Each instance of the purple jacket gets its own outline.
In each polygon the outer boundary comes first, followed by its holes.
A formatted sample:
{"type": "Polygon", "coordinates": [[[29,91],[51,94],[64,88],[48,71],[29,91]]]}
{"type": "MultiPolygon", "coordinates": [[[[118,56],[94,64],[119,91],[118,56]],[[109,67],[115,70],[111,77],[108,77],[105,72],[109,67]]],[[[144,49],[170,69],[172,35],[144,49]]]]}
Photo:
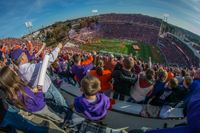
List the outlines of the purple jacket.
{"type": "Polygon", "coordinates": [[[80,97],[75,98],[74,105],[75,109],[78,113],[82,113],[87,119],[95,121],[98,120],[103,119],[106,115],[110,106],[110,101],[108,97],[102,93],[97,93],[97,97],[96,101],[91,103],[87,101],[85,97],[84,96],[84,95],[80,97]]]}
{"type": "Polygon", "coordinates": [[[36,112],[42,110],[46,104],[44,99],[43,92],[41,92],[35,93],[31,91],[29,87],[24,87],[24,90],[27,95],[28,96],[24,96],[19,92],[18,91],[18,96],[20,100],[24,103],[26,111],[31,112],[36,112]]]}
{"type": "Polygon", "coordinates": [[[83,77],[87,74],[88,70],[92,69],[93,68],[93,64],[92,63],[87,65],[82,65],[76,66],[78,65],[73,65],[71,69],[72,72],[76,77],[78,81],[81,81],[83,77]]]}

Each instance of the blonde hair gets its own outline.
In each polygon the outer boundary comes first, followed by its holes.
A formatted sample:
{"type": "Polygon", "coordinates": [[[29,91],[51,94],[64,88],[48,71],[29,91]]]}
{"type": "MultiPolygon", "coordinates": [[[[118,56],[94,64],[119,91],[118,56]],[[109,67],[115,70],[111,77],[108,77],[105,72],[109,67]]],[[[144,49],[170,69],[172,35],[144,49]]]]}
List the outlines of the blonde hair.
{"type": "Polygon", "coordinates": [[[92,96],[95,95],[101,90],[100,83],[99,79],[93,76],[89,75],[85,76],[81,81],[81,88],[84,94],[88,96],[92,96]]]}
{"type": "Polygon", "coordinates": [[[124,68],[128,69],[132,69],[134,66],[134,62],[132,61],[135,61],[131,58],[126,57],[125,59],[124,57],[123,64],[124,68]]]}
{"type": "Polygon", "coordinates": [[[162,81],[166,81],[168,76],[168,75],[167,71],[160,68],[157,73],[157,75],[158,79],[162,81]]]}
{"type": "Polygon", "coordinates": [[[185,76],[184,79],[185,84],[188,86],[191,86],[189,85],[193,82],[193,78],[190,76],[185,76]]]}

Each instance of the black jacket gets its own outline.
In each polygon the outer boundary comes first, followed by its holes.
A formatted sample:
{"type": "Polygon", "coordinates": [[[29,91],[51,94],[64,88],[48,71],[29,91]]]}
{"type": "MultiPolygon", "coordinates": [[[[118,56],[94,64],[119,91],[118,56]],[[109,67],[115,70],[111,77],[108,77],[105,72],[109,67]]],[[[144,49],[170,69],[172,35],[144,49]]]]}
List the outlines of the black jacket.
{"type": "Polygon", "coordinates": [[[112,76],[114,80],[113,89],[117,92],[121,94],[129,96],[130,95],[130,91],[131,87],[132,86],[134,85],[137,79],[137,76],[133,73],[131,71],[127,71],[127,70],[122,69],[120,70],[115,70],[112,75],[112,76]]]}
{"type": "Polygon", "coordinates": [[[6,111],[5,107],[3,103],[2,99],[0,99],[0,123],[1,123],[5,115],[6,111]]]}
{"type": "Polygon", "coordinates": [[[188,91],[187,90],[183,88],[177,87],[178,88],[173,88],[175,89],[171,90],[167,88],[166,88],[162,91],[159,92],[156,96],[150,103],[152,105],[158,106],[167,105],[174,106],[178,103],[183,100],[188,91]],[[165,94],[169,93],[168,94],[168,95],[165,94]],[[167,96],[162,96],[165,95],[167,96]]]}
{"type": "Polygon", "coordinates": [[[5,99],[5,93],[4,92],[0,90],[0,123],[1,123],[6,113],[6,109],[7,107],[5,103],[4,105],[3,99],[5,99]]]}
{"type": "Polygon", "coordinates": [[[0,53],[0,61],[3,61],[3,54],[1,50],[0,53]]]}

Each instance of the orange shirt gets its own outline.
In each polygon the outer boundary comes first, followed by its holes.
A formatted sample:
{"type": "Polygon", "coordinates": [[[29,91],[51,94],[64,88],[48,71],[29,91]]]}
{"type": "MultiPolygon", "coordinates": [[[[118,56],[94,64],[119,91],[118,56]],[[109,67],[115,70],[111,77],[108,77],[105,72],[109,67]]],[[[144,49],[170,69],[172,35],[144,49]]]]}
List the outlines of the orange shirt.
{"type": "Polygon", "coordinates": [[[170,79],[174,78],[174,74],[172,72],[168,72],[168,74],[167,81],[172,80],[170,79]]]}
{"type": "Polygon", "coordinates": [[[21,46],[17,44],[18,45],[14,45],[16,46],[12,49],[15,50],[21,48],[21,46]]]}
{"type": "Polygon", "coordinates": [[[32,51],[33,49],[33,45],[31,41],[28,41],[28,42],[27,46],[29,51],[32,51]]]}
{"type": "Polygon", "coordinates": [[[81,62],[81,65],[87,65],[93,62],[93,57],[92,56],[88,56],[90,57],[86,60],[81,62]]]}
{"type": "Polygon", "coordinates": [[[103,74],[104,75],[100,76],[96,73],[96,70],[92,70],[88,73],[91,75],[96,77],[100,80],[101,84],[101,91],[105,91],[111,88],[112,86],[111,82],[110,82],[112,77],[111,76],[111,71],[109,70],[103,70],[103,74]]]}
{"type": "Polygon", "coordinates": [[[1,51],[3,51],[1,52],[5,54],[6,52],[6,47],[2,47],[1,51]]]}

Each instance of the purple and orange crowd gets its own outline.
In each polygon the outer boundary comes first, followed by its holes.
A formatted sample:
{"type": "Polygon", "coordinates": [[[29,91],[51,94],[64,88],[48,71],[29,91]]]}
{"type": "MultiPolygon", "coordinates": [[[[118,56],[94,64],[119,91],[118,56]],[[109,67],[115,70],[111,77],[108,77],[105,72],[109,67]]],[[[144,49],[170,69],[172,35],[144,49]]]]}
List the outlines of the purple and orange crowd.
{"type": "MultiPolygon", "coordinates": [[[[159,107],[166,105],[176,108],[179,103],[183,103],[180,107],[184,109],[184,114],[189,119],[186,125],[169,129],[153,130],[148,132],[172,132],[181,131],[190,132],[199,131],[200,118],[198,119],[200,115],[199,109],[200,91],[200,69],[187,65],[198,63],[195,59],[187,58],[189,54],[193,54],[189,51],[185,54],[178,51],[181,57],[173,58],[172,49],[180,48],[185,49],[180,43],[175,41],[176,45],[169,45],[169,47],[161,47],[167,58],[174,62],[181,62],[182,67],[174,66],[167,66],[160,64],[152,64],[152,62],[146,62],[131,55],[123,56],[94,52],[87,52],[74,48],[63,47],[60,42],[55,48],[46,47],[46,44],[28,40],[10,38],[6,39],[0,40],[0,98],[0,127],[11,127],[12,130],[19,129],[28,132],[48,132],[49,129],[38,125],[29,121],[18,114],[19,110],[47,117],[57,123],[63,123],[70,109],[82,115],[85,119],[96,122],[105,118],[109,109],[112,109],[112,105],[118,102],[119,100],[128,102],[159,107]],[[69,106],[59,90],[61,83],[66,83],[80,88],[83,95],[74,99],[74,104],[69,106]],[[45,83],[42,89],[37,86],[38,81],[43,59],[45,54],[49,54],[50,58],[48,66],[48,72],[45,76],[45,83]],[[53,75],[56,75],[57,79],[52,81],[53,75]],[[21,124],[15,124],[21,122],[21,124]]],[[[141,113],[141,117],[158,117],[159,109],[153,111],[145,107],[141,113]]],[[[164,43],[168,44],[169,36],[168,40],[159,40],[164,43]]],[[[72,114],[72,120],[77,115],[72,114]]],[[[76,120],[74,123],[78,123],[76,120]]]]}

